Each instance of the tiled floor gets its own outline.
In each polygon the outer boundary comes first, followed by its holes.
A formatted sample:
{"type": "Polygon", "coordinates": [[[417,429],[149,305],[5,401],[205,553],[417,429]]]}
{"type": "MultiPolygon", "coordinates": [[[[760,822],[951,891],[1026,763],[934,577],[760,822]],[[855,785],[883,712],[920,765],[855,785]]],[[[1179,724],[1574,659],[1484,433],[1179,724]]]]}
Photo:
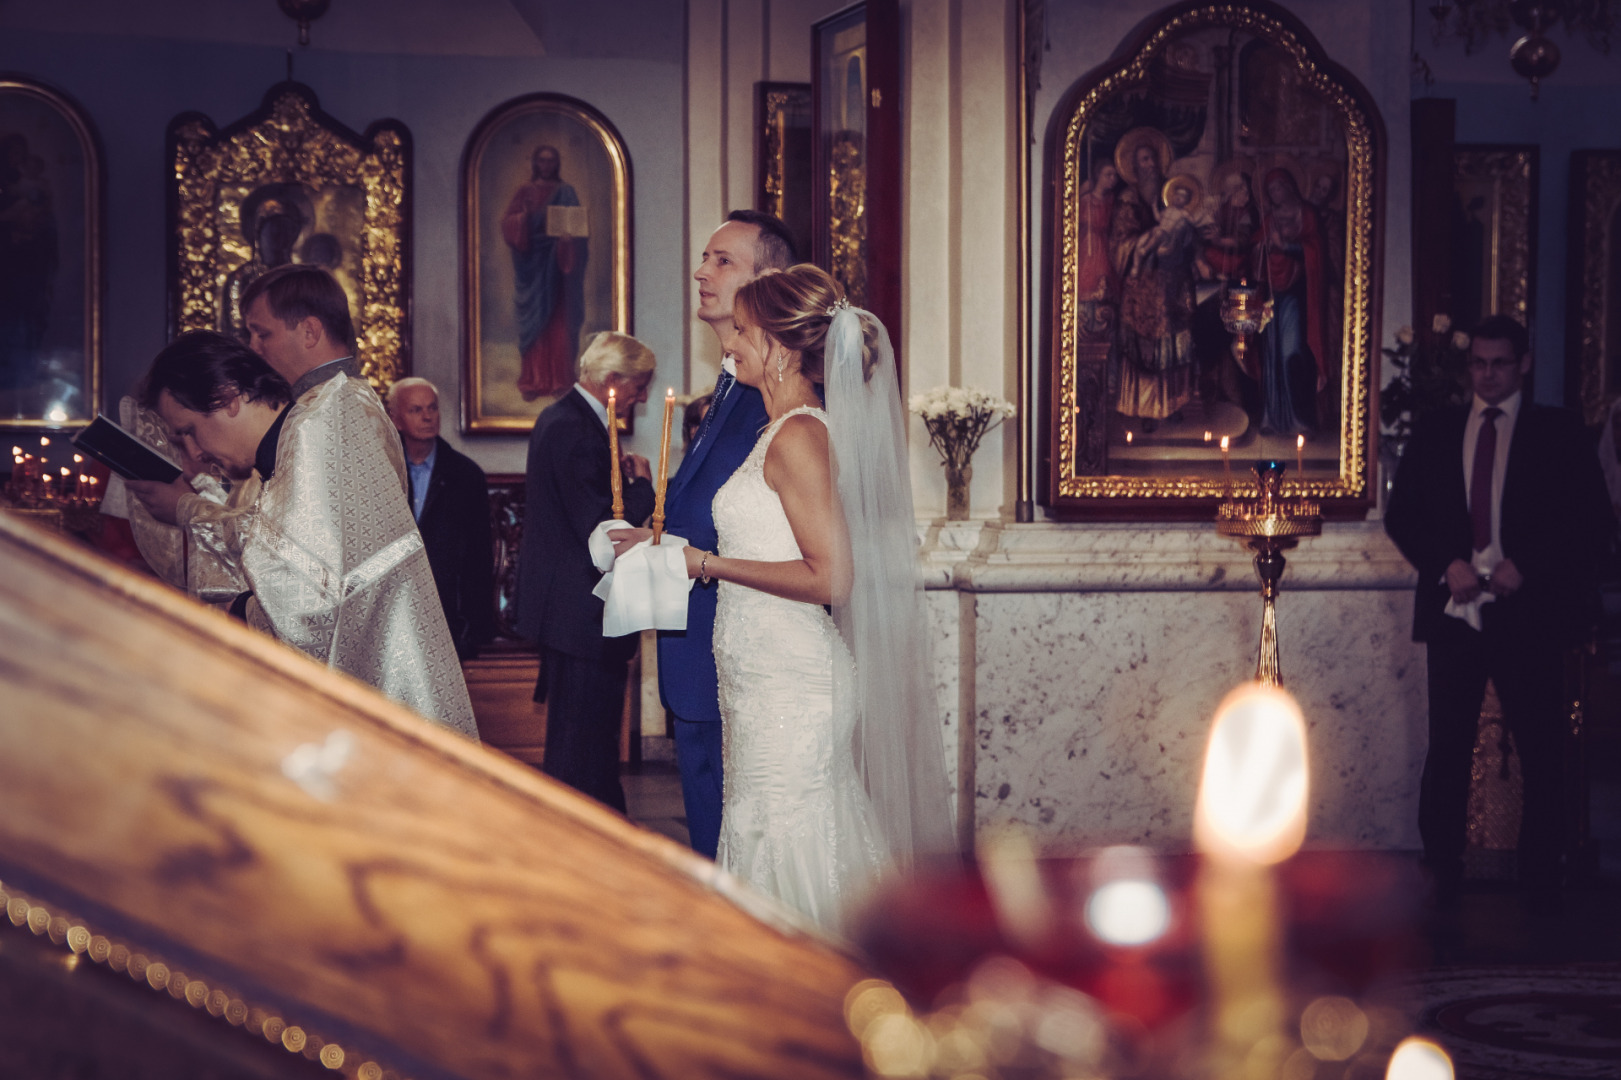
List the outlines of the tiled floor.
{"type": "Polygon", "coordinates": [[[673,748],[667,738],[643,737],[643,761],[637,773],[622,769],[621,781],[625,792],[629,817],[639,824],[685,845],[689,842],[679,776],[674,760],[673,748]]]}

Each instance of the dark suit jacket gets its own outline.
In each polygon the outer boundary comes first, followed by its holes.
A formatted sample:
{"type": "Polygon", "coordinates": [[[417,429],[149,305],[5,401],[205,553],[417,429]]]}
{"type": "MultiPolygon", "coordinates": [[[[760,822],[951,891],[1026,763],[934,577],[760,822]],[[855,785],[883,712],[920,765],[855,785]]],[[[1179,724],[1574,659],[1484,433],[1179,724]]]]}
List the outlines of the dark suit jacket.
{"type": "MultiPolygon", "coordinates": [[[[437,588],[459,657],[467,660],[494,637],[494,554],[486,475],[477,464],[438,437],[434,468],[429,478],[422,514],[418,521],[437,588]]],[[[409,492],[414,507],[416,492],[409,492]]]]}
{"type": "MultiPolygon", "coordinates": [[[[716,493],[749,455],[768,421],[760,391],[738,383],[731,388],[704,436],[688,453],[670,481],[666,499],[666,528],[671,534],[685,538],[692,545],[714,552],[717,542],[712,505],[716,493]]],[[[659,678],[661,698],[666,707],[684,720],[719,723],[718,679],[713,651],[713,630],[718,589],[697,583],[689,594],[686,630],[659,633],[659,678]]]]}
{"type": "MultiPolygon", "coordinates": [[[[1542,406],[1522,398],[1504,476],[1499,529],[1504,557],[1513,561],[1525,583],[1513,596],[1492,601],[1494,621],[1567,644],[1576,641],[1587,629],[1600,561],[1614,523],[1596,454],[1578,417],[1566,410],[1542,406]]],[[[1416,426],[1399,466],[1385,521],[1387,532],[1419,574],[1415,595],[1414,640],[1425,641],[1444,615],[1449,593],[1442,579],[1453,559],[1471,560],[1472,529],[1463,469],[1463,441],[1468,412],[1461,407],[1426,416],[1416,426]]]]}
{"type": "MultiPolygon", "coordinates": [[[[603,602],[591,594],[601,576],[590,560],[587,544],[591,532],[611,514],[610,447],[606,428],[577,390],[571,389],[538,416],[528,444],[525,519],[519,563],[519,631],[545,648],[588,660],[624,660],[634,653],[639,637],[605,638],[602,633],[603,602]]],[[[625,518],[633,524],[643,522],[653,511],[653,486],[646,480],[626,478],[623,490],[625,518]]]]}

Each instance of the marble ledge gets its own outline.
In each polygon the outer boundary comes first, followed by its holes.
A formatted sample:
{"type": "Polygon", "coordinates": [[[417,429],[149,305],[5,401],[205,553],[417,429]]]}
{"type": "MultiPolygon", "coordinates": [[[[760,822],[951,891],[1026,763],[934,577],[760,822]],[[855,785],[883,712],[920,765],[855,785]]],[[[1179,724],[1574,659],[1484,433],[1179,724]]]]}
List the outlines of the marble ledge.
{"type": "MultiPolygon", "coordinates": [[[[1218,536],[1211,525],[1122,523],[1014,523],[994,520],[946,521],[920,522],[925,588],[983,593],[1249,591],[1260,588],[1252,564],[1253,553],[1234,539],[1218,536]]],[[[1325,523],[1323,535],[1305,540],[1286,554],[1287,564],[1282,584],[1284,590],[1411,590],[1416,574],[1387,537],[1380,521],[1325,523]]]]}

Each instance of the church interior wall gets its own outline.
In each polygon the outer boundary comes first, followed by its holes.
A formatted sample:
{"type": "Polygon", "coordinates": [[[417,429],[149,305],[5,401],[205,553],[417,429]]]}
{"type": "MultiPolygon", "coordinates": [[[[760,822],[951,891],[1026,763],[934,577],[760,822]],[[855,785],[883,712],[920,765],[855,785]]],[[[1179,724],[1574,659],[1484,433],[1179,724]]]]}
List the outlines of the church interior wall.
{"type": "Polygon", "coordinates": [[[1538,227],[1535,266],[1537,303],[1532,331],[1535,360],[1533,383],[1536,400],[1549,404],[1575,404],[1566,401],[1566,269],[1569,170],[1572,151],[1621,147],[1614,120],[1621,109],[1621,59],[1613,49],[1608,56],[1580,36],[1555,27],[1549,35],[1563,55],[1554,73],[1540,83],[1537,100],[1532,99],[1528,82],[1513,72],[1507,57],[1512,37],[1489,36],[1469,50],[1457,36],[1434,37],[1432,18],[1420,7],[1415,9],[1413,42],[1416,60],[1412,82],[1414,98],[1450,98],[1456,102],[1456,142],[1530,144],[1539,147],[1538,227]]]}
{"type": "MultiPolygon", "coordinates": [[[[522,436],[461,437],[457,429],[462,341],[460,286],[460,161],[466,141],[485,113],[513,97],[541,91],[567,94],[596,106],[616,125],[628,148],[632,171],[633,328],[660,357],[656,385],[682,386],[688,261],[683,245],[682,9],[658,0],[622,0],[613,6],[619,18],[639,28],[627,37],[600,16],[561,4],[530,2],[534,26],[518,18],[513,4],[477,1],[447,21],[449,6],[420,1],[349,0],[311,28],[312,46],[294,50],[294,78],[314,88],[323,110],[356,132],[389,116],[403,122],[412,134],[412,372],[436,382],[444,398],[443,436],[493,473],[523,472],[526,442],[522,436]]],[[[113,410],[166,340],[164,131],[175,114],[197,110],[223,126],[259,108],[266,89],[286,77],[287,47],[296,41],[296,28],[267,0],[244,12],[241,33],[195,0],[140,5],[140,18],[101,0],[62,0],[53,16],[8,5],[0,13],[0,69],[49,83],[82,104],[102,138],[106,172],[106,284],[104,304],[104,407],[113,410]]],[[[657,423],[643,423],[632,448],[656,456],[657,423]]]]}

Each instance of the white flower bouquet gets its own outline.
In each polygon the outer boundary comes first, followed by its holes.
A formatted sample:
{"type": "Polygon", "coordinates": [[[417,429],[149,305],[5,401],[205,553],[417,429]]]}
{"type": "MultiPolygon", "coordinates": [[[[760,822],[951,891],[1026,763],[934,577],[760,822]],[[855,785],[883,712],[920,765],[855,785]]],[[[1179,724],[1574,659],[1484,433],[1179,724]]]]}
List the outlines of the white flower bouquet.
{"type": "Polygon", "coordinates": [[[1015,416],[1015,409],[1011,403],[974,387],[938,386],[923,393],[912,395],[909,402],[910,411],[921,417],[929,433],[931,443],[940,454],[946,468],[960,470],[968,466],[983,437],[1003,420],[1015,416]]]}
{"type": "Polygon", "coordinates": [[[947,518],[967,519],[969,506],[968,485],[971,478],[971,460],[985,434],[1016,412],[1010,402],[973,387],[939,386],[910,398],[909,409],[923,419],[932,444],[941,456],[947,479],[947,518]]]}

